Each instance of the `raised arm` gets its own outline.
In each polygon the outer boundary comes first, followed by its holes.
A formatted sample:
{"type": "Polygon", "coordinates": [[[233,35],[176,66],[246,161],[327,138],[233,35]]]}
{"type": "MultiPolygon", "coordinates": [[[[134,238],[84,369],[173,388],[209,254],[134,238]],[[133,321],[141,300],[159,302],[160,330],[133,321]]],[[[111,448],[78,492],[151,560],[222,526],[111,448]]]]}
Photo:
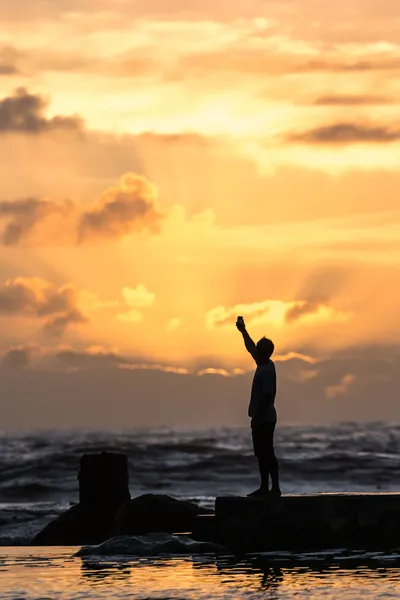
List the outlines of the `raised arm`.
{"type": "Polygon", "coordinates": [[[252,356],[256,363],[258,363],[256,345],[250,336],[246,329],[246,327],[243,319],[239,317],[237,320],[236,325],[237,328],[242,334],[245,346],[247,350],[252,356]]]}

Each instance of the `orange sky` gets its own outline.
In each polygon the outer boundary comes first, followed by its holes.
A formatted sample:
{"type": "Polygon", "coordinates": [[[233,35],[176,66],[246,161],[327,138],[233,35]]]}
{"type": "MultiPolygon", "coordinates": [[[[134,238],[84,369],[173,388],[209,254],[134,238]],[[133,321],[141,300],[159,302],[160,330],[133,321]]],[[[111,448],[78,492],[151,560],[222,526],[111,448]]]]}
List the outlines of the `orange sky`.
{"type": "MultiPolygon", "coordinates": [[[[396,295],[400,288],[400,130],[396,119],[400,100],[399,5],[393,0],[386,1],[384,14],[377,0],[353,0],[326,5],[314,0],[251,1],[232,3],[162,1],[61,0],[57,3],[0,0],[0,143],[2,147],[0,217],[0,308],[2,369],[8,392],[1,401],[6,427],[81,424],[77,413],[65,424],[60,410],[46,416],[46,404],[22,421],[10,398],[22,408],[35,407],[55,377],[63,387],[79,372],[78,394],[90,414],[98,370],[109,369],[109,381],[127,381],[118,392],[121,401],[137,387],[154,403],[189,394],[194,405],[200,397],[199,378],[207,377],[209,407],[203,411],[204,422],[244,423],[251,365],[233,324],[238,313],[244,315],[253,336],[269,335],[275,341],[284,419],[381,418],[375,394],[385,396],[384,418],[398,418],[397,396],[400,319],[396,295]],[[238,408],[213,413],[211,397],[231,394],[238,408]],[[140,387],[137,380],[150,368],[151,384],[140,387]],[[305,398],[305,409],[299,411],[294,395],[305,398]],[[232,389],[222,391],[223,379],[233,379],[232,389]]],[[[143,412],[138,398],[121,424],[196,423],[195,413],[183,417],[180,403],[161,415],[143,412]]]]}

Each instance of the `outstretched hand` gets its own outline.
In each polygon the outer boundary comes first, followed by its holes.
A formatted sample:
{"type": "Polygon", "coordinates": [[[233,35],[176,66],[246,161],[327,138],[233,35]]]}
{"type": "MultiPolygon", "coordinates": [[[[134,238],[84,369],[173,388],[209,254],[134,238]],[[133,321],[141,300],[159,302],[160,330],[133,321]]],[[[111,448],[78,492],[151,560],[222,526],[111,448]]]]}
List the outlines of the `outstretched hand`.
{"type": "Polygon", "coordinates": [[[238,318],[236,322],[236,326],[237,328],[240,332],[244,332],[246,329],[246,327],[243,318],[238,318]]]}

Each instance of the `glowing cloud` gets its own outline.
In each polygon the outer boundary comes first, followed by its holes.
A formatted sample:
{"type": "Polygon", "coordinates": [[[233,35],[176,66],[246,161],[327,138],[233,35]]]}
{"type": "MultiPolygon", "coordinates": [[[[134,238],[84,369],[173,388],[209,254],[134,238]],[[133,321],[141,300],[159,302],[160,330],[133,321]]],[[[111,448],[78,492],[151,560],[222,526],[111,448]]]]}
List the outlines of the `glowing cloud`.
{"type": "Polygon", "coordinates": [[[345,374],[342,378],[338,384],[334,385],[327,386],[325,389],[325,394],[327,399],[333,399],[339,396],[345,395],[348,391],[350,387],[356,380],[355,376],[351,374],[345,374]]]}
{"type": "Polygon", "coordinates": [[[243,315],[250,324],[267,324],[278,328],[283,326],[288,323],[292,323],[303,320],[306,321],[325,321],[346,320],[350,318],[350,314],[336,311],[331,307],[321,304],[304,301],[296,301],[286,302],[278,300],[264,300],[266,301],[249,304],[238,304],[232,307],[218,306],[208,311],[205,316],[207,329],[212,329],[219,326],[230,325],[235,321],[237,315],[243,315]]]}
{"type": "Polygon", "coordinates": [[[122,291],[122,294],[129,308],[127,312],[118,314],[116,319],[123,321],[135,323],[139,322],[143,320],[143,313],[137,309],[147,308],[153,305],[156,295],[148,290],[144,284],[138,284],[136,288],[124,287],[122,291]]]}

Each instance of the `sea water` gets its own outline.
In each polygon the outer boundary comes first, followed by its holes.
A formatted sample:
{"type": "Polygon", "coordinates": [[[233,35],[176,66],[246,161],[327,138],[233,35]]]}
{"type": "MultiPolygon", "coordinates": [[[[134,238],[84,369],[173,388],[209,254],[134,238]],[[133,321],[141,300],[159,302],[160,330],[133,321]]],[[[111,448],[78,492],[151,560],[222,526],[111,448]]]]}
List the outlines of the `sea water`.
{"type": "MultiPolygon", "coordinates": [[[[65,598],[272,598],[400,598],[400,554],[395,549],[390,554],[368,553],[349,554],[343,549],[336,549],[332,553],[295,555],[279,553],[241,558],[208,554],[141,557],[114,550],[109,556],[76,556],[79,547],[35,548],[26,545],[41,528],[76,501],[78,496],[77,474],[79,458],[84,452],[119,451],[128,454],[131,496],[147,493],[165,493],[178,498],[193,500],[206,507],[212,507],[216,495],[244,495],[256,487],[258,477],[248,428],[210,430],[146,429],[123,431],[52,431],[31,433],[3,434],[0,439],[0,598],[24,599],[65,598]]],[[[276,436],[276,449],[281,465],[283,493],[329,491],[399,491],[400,426],[394,423],[344,424],[328,426],[279,426],[276,436]]]]}

